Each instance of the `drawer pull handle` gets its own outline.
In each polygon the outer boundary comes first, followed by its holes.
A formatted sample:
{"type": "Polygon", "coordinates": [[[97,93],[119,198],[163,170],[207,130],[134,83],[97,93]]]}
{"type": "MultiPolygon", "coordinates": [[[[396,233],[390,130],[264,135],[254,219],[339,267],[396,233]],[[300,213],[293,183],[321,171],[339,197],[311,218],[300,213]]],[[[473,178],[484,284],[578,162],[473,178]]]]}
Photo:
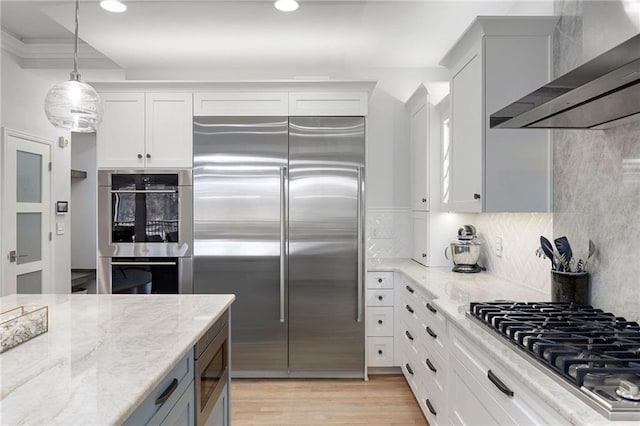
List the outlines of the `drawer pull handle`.
{"type": "Polygon", "coordinates": [[[436,314],[437,313],[437,309],[433,307],[430,303],[426,303],[426,308],[431,312],[434,314],[436,314]]]}
{"type": "Polygon", "coordinates": [[[378,298],[379,301],[382,301],[383,300],[383,296],[381,295],[379,295],[378,298]]]}
{"type": "Polygon", "coordinates": [[[383,320],[378,320],[378,324],[382,324],[383,322],[383,320]]]}
{"type": "Polygon", "coordinates": [[[383,353],[383,351],[381,350],[379,350],[377,351],[379,355],[382,355],[383,353]]]}
{"type": "Polygon", "coordinates": [[[501,392],[510,397],[514,397],[514,392],[505,385],[491,370],[488,370],[488,374],[487,375],[489,379],[501,392]]]}
{"type": "Polygon", "coordinates": [[[405,366],[408,372],[412,375],[414,375],[414,373],[411,367],[407,362],[405,365],[405,366]]]}
{"type": "Polygon", "coordinates": [[[433,338],[435,339],[437,338],[437,334],[432,331],[428,325],[426,328],[426,332],[433,338]]]}
{"type": "Polygon", "coordinates": [[[428,409],[434,416],[437,416],[437,413],[431,403],[429,399],[425,399],[427,400],[425,401],[428,409]]]}
{"type": "Polygon", "coordinates": [[[383,279],[382,278],[378,278],[378,283],[382,283],[383,281],[383,279]]]}
{"type": "Polygon", "coordinates": [[[405,331],[405,334],[409,340],[413,341],[414,339],[410,332],[409,331],[405,331]]]}
{"type": "Polygon", "coordinates": [[[411,306],[407,304],[408,305],[405,305],[406,310],[411,313],[413,314],[414,312],[413,308],[411,306]]]}
{"type": "Polygon", "coordinates": [[[429,369],[434,373],[438,372],[437,371],[437,370],[433,365],[429,358],[427,358],[426,361],[426,363],[429,369]]]}
{"type": "Polygon", "coordinates": [[[160,405],[166,402],[173,393],[177,388],[179,383],[178,379],[174,378],[172,382],[170,384],[165,390],[155,401],[155,405],[160,405]]]}
{"type": "Polygon", "coordinates": [[[414,289],[409,286],[410,285],[406,285],[406,287],[407,291],[408,291],[413,294],[414,293],[414,289]]]}

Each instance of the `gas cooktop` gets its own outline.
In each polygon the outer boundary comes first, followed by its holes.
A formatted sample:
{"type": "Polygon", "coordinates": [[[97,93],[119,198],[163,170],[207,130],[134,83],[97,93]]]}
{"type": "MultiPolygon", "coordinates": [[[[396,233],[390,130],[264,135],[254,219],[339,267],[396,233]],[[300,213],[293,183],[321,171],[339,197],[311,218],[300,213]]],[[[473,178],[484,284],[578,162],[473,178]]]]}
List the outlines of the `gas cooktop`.
{"type": "Polygon", "coordinates": [[[640,420],[640,328],[639,324],[589,306],[566,303],[523,303],[503,301],[470,304],[470,317],[514,344],[534,359],[539,366],[552,377],[562,378],[563,384],[605,416],[613,420],[640,420]]]}

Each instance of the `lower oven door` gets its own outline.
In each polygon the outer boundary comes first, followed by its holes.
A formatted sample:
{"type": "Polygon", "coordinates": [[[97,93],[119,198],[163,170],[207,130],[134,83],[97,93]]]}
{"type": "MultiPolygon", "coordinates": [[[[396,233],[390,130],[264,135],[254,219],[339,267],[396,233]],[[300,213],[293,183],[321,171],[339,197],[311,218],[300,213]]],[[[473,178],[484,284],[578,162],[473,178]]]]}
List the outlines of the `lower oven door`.
{"type": "Polygon", "coordinates": [[[101,258],[99,270],[98,287],[98,292],[108,294],[169,294],[192,293],[192,258],[148,257],[144,258],[136,257],[118,257],[116,258],[101,258]]]}

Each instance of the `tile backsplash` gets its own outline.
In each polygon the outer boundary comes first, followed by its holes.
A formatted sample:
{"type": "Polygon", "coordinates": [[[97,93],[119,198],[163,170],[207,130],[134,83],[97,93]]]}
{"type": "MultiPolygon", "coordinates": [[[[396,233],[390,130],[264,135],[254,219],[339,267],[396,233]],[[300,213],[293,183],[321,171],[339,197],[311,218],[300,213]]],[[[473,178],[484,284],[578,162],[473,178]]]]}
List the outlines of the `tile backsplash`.
{"type": "Polygon", "coordinates": [[[411,233],[411,213],[409,209],[395,208],[367,208],[366,215],[366,236],[367,258],[407,258],[411,256],[411,246],[412,242],[411,233]]]}

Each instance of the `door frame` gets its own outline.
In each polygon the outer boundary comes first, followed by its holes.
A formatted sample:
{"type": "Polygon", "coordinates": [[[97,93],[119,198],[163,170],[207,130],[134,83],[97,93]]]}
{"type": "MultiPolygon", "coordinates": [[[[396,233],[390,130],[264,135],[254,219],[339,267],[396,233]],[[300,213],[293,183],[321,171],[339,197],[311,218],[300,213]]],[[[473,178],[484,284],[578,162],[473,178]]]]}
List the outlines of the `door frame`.
{"type": "MultiPolygon", "coordinates": [[[[5,282],[5,258],[9,249],[6,245],[5,241],[1,236],[5,233],[1,231],[6,227],[5,221],[6,219],[3,213],[8,200],[5,200],[7,193],[4,186],[12,181],[6,174],[7,170],[5,163],[7,155],[7,141],[9,137],[13,137],[27,140],[31,142],[43,144],[49,149],[49,188],[44,188],[49,190],[49,224],[48,229],[43,229],[43,232],[52,234],[55,224],[55,212],[52,211],[53,201],[54,176],[53,161],[53,153],[54,141],[27,133],[2,126],[0,130],[0,236],[0,297],[4,296],[5,282]]],[[[49,252],[48,261],[49,273],[42,289],[42,293],[49,293],[53,290],[52,275],[54,244],[53,239],[51,236],[48,248],[49,252]]]]}

